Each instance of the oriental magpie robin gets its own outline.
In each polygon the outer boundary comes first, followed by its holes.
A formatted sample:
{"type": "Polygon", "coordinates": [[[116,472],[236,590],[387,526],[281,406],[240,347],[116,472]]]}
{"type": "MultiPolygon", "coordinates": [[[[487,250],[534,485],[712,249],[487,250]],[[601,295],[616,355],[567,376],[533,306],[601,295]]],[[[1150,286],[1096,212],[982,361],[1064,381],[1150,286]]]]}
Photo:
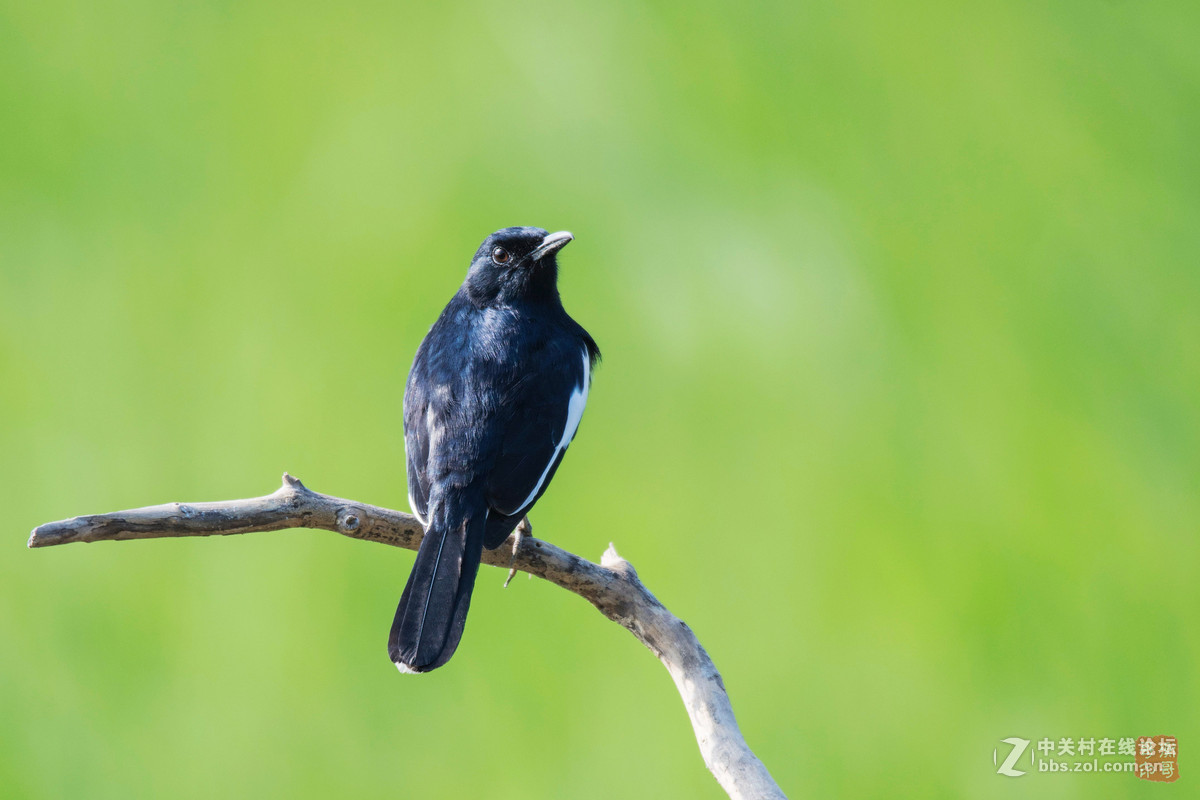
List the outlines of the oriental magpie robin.
{"type": "Polygon", "coordinates": [[[490,235],[477,250],[464,281],[418,348],[403,400],[409,503],[426,532],[398,607],[389,638],[389,656],[402,673],[423,673],[446,664],[460,642],[483,548],[498,548],[546,490],[577,430],[587,398],[593,367],[601,355],[591,336],[564,311],[557,288],[557,252],[574,238],[567,232],[550,233],[537,227],[510,227],[490,235]]]}

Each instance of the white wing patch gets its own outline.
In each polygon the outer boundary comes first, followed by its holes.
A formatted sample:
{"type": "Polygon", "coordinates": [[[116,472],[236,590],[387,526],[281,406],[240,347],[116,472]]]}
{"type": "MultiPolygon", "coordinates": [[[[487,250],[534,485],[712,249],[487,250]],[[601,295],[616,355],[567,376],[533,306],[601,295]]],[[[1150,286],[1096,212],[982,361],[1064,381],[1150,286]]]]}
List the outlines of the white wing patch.
{"type": "Polygon", "coordinates": [[[551,468],[562,453],[571,442],[578,428],[586,404],[590,383],[590,359],[586,347],[583,352],[583,385],[574,389],[568,400],[568,415],[561,439],[532,491],[526,499],[512,512],[526,507],[533,502],[541,490],[551,468]]]}
{"type": "Polygon", "coordinates": [[[423,527],[428,528],[428,520],[423,518],[422,517],[415,504],[411,492],[408,492],[408,502],[412,515],[417,518],[423,527]]]}

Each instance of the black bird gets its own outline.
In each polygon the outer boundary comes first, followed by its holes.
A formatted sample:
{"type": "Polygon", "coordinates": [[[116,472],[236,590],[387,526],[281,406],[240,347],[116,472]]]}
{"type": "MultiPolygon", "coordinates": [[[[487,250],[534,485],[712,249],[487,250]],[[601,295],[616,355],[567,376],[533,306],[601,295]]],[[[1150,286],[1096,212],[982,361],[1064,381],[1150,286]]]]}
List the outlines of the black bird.
{"type": "Polygon", "coordinates": [[[389,655],[401,672],[422,673],[444,665],[453,654],[460,641],[483,548],[498,548],[545,492],[578,428],[599,351],[593,339],[563,308],[557,288],[557,252],[574,238],[569,232],[550,233],[537,227],[510,227],[490,235],[476,251],[465,280],[418,348],[403,399],[409,502],[426,531],[398,607],[389,638],[389,655]]]}

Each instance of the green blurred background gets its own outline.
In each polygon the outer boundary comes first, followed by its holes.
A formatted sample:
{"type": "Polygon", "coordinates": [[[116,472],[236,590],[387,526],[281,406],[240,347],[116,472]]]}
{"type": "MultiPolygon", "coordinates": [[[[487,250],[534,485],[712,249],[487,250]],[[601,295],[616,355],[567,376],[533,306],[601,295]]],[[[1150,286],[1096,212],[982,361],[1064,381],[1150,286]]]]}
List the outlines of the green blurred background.
{"type": "Polygon", "coordinates": [[[718,797],[668,674],[625,632],[561,589],[484,568],[462,648],[447,669],[421,679],[405,678],[386,659],[386,633],[413,554],[312,531],[23,550],[35,524],[83,513],[269,493],[285,469],[320,491],[405,508],[400,396],[417,345],[487,233],[510,224],[574,230],[560,285],[568,310],[592,332],[606,353],[576,445],[532,519],[538,535],[597,559],[611,539],[655,593],[693,627],[723,672],[746,738],[793,797],[1142,797],[1192,791],[1200,778],[1200,7],[1195,3],[11,3],[0,4],[0,792],[4,797],[718,797]],[[996,776],[992,750],[1006,737],[1179,736],[1183,778],[1172,790],[1123,775],[996,776]]]}

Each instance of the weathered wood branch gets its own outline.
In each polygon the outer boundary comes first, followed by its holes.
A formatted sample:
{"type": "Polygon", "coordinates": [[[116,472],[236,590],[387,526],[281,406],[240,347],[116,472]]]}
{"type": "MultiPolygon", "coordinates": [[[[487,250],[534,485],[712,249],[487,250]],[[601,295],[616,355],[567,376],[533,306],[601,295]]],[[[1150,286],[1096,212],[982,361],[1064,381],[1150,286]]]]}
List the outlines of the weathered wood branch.
{"type": "MultiPolygon", "coordinates": [[[[551,582],[586,599],[604,615],[627,629],[662,661],[675,683],[690,717],[705,764],[732,799],[785,798],[784,794],[746,743],[737,724],[722,678],[691,629],[662,605],[643,585],[632,565],[609,546],[598,565],[539,539],[523,536],[514,557],[511,536],[508,544],[483,553],[483,563],[523,571],[551,582]]],[[[79,542],[239,534],[293,528],[323,529],[360,539],[416,550],[424,535],[420,522],[409,514],[313,492],[287,473],[281,488],[270,495],[234,501],[166,504],[47,523],[34,529],[27,545],[32,548],[79,542]]]]}

